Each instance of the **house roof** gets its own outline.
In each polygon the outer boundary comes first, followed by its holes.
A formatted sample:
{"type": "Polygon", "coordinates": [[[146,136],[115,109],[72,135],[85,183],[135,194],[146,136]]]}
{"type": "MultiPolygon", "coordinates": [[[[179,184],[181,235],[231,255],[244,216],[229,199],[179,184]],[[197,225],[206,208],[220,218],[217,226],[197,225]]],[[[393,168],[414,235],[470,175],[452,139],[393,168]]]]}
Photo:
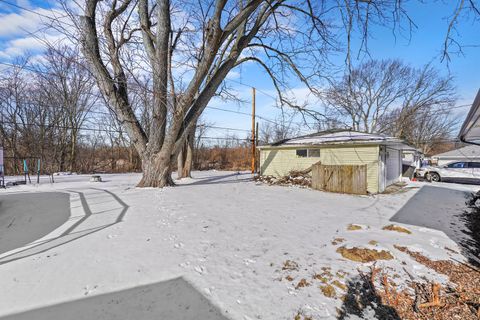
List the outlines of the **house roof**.
{"type": "Polygon", "coordinates": [[[349,130],[329,130],[308,135],[296,137],[279,141],[266,146],[258,147],[263,148],[283,146],[306,146],[311,145],[334,144],[388,144],[394,144],[406,146],[404,145],[402,140],[393,137],[377,134],[360,132],[349,130]]]}
{"type": "Polygon", "coordinates": [[[480,89],[476,96],[468,114],[460,130],[459,137],[461,141],[473,144],[480,144],[480,89]]]}
{"type": "Polygon", "coordinates": [[[442,153],[432,156],[432,158],[439,158],[437,159],[446,158],[459,158],[463,159],[476,158],[480,158],[480,146],[474,145],[470,145],[461,148],[442,153]]]}

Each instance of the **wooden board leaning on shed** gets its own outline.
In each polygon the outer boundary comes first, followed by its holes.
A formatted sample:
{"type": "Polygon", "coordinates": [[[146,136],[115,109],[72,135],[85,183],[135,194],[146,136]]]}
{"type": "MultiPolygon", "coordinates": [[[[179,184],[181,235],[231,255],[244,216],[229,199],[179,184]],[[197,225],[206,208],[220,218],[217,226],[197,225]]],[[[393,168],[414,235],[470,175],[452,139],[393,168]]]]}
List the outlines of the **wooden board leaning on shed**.
{"type": "Polygon", "coordinates": [[[352,194],[367,194],[367,165],[323,165],[319,163],[312,165],[312,189],[321,190],[332,192],[352,194]]]}

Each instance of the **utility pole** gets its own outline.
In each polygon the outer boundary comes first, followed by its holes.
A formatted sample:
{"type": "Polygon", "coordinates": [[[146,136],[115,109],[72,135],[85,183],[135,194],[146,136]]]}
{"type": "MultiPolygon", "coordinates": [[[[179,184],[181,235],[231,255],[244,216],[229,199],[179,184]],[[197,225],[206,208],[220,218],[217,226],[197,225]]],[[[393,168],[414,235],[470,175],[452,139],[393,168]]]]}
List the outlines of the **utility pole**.
{"type": "Polygon", "coordinates": [[[254,87],[252,87],[252,132],[251,143],[252,147],[251,164],[251,170],[252,174],[255,173],[255,157],[256,153],[255,134],[255,99],[256,101],[255,94],[256,92],[254,87]]]}

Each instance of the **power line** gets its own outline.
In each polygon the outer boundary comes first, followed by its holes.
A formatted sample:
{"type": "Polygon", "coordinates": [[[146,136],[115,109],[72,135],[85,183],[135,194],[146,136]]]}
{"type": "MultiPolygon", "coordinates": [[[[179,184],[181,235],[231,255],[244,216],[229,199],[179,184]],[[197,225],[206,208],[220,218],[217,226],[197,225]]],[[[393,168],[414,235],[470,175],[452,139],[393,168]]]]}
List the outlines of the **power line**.
{"type": "MultiPolygon", "coordinates": [[[[59,76],[60,75],[54,73],[41,70],[38,70],[31,67],[13,64],[4,62],[0,62],[0,65],[4,65],[9,67],[18,68],[24,69],[32,72],[37,73],[55,76],[59,76]]],[[[248,116],[253,116],[251,115],[253,114],[244,112],[238,111],[219,108],[217,107],[208,106],[205,108],[212,109],[227,112],[245,115],[248,116]]],[[[264,116],[258,115],[257,113],[256,117],[267,122],[272,123],[277,125],[281,125],[279,123],[264,116]]],[[[98,98],[103,99],[103,96],[98,94],[90,93],[90,95],[98,98]]],[[[133,91],[137,90],[142,90],[137,88],[137,89],[131,87],[128,89],[133,91]]],[[[72,80],[70,77],[64,77],[67,79],[72,80]]],[[[154,93],[151,90],[147,89],[150,93],[154,93]]],[[[244,85],[246,84],[241,84],[244,85]]]]}
{"type": "MultiPolygon", "coordinates": [[[[47,15],[41,13],[36,11],[19,5],[5,0],[0,0],[0,2],[4,3],[13,7],[29,12],[39,16],[50,20],[51,21],[57,22],[71,27],[76,28],[76,26],[72,24],[70,24],[64,21],[59,21],[59,19],[64,18],[69,16],[67,15],[60,16],[58,17],[54,17],[47,15]]],[[[39,6],[40,9],[49,10],[53,13],[52,8],[48,9],[40,7],[39,6]]]]}
{"type": "MultiPolygon", "coordinates": [[[[79,126],[77,128],[70,126],[55,124],[48,124],[28,123],[24,123],[5,120],[0,120],[0,124],[6,124],[24,127],[27,126],[35,126],[40,127],[53,128],[71,130],[75,129],[80,131],[84,131],[105,132],[114,133],[125,134],[125,131],[108,129],[92,128],[79,126]]],[[[249,132],[249,130],[243,129],[232,128],[207,125],[200,125],[197,127],[202,127],[216,129],[231,131],[238,131],[249,132]]]]}

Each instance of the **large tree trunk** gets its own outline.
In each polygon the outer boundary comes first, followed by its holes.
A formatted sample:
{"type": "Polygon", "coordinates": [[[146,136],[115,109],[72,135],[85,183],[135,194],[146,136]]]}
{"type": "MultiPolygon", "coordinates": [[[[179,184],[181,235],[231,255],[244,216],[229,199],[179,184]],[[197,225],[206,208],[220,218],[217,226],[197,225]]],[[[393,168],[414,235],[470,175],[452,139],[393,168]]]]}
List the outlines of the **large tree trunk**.
{"type": "Polygon", "coordinates": [[[183,147],[181,151],[179,153],[177,159],[177,179],[181,179],[184,177],[183,174],[183,170],[185,163],[185,147],[183,147]]]}
{"type": "Polygon", "coordinates": [[[183,179],[181,178],[191,177],[191,172],[193,164],[193,153],[194,143],[195,129],[193,129],[193,133],[191,133],[187,136],[187,140],[186,140],[182,149],[179,153],[177,160],[177,179],[183,179]]]}
{"type": "Polygon", "coordinates": [[[194,136],[192,133],[188,138],[186,145],[186,153],[185,162],[183,167],[182,176],[185,177],[191,177],[191,172],[193,165],[193,152],[194,140],[194,136]]]}
{"type": "Polygon", "coordinates": [[[172,173],[170,157],[165,155],[161,152],[153,156],[142,159],[142,169],[143,175],[141,180],[137,186],[140,187],[158,187],[173,186],[174,184],[171,174],[172,173]]]}

